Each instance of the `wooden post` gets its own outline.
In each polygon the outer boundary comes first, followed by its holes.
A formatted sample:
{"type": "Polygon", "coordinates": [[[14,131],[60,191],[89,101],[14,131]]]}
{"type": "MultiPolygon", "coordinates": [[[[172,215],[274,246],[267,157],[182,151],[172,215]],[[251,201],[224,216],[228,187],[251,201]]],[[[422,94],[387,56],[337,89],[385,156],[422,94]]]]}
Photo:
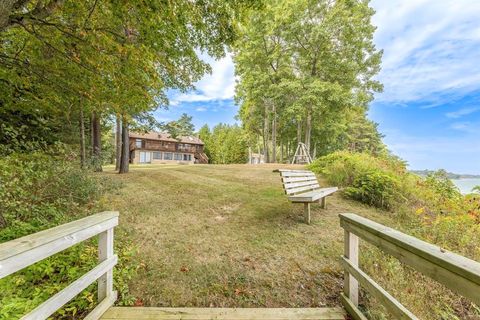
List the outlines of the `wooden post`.
{"type": "MultiPolygon", "coordinates": [[[[99,262],[102,262],[113,256],[114,252],[113,242],[114,236],[114,230],[115,229],[111,228],[99,234],[98,255],[99,262]]],[[[113,269],[111,269],[107,272],[98,279],[98,301],[100,302],[108,296],[113,295],[113,269]]]]}
{"type": "Polygon", "coordinates": [[[327,198],[326,196],[322,198],[321,201],[321,206],[323,209],[327,209],[327,198]]]}
{"type": "Polygon", "coordinates": [[[305,220],[307,224],[310,224],[311,219],[310,208],[310,203],[304,203],[304,212],[305,220]]]}
{"type": "MultiPolygon", "coordinates": [[[[349,260],[353,266],[358,266],[359,243],[359,239],[356,235],[349,232],[346,229],[344,232],[344,254],[346,259],[350,259],[349,260]]],[[[358,299],[359,295],[358,282],[348,271],[345,271],[344,280],[344,292],[347,297],[351,300],[354,305],[358,307],[358,299]]]]}

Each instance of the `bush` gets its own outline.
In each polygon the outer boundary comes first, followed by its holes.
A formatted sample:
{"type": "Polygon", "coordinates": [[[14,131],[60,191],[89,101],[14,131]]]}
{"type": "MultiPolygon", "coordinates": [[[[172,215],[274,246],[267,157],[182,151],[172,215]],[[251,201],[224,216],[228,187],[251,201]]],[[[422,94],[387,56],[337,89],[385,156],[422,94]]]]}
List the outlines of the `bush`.
{"type": "Polygon", "coordinates": [[[400,191],[400,184],[397,178],[391,175],[377,171],[372,171],[365,173],[360,173],[353,181],[352,186],[345,188],[344,192],[349,197],[379,208],[384,208],[389,210],[395,208],[400,200],[404,198],[400,191]]]}
{"type": "Polygon", "coordinates": [[[399,178],[406,172],[405,164],[396,158],[390,157],[375,157],[371,155],[363,153],[354,153],[343,151],[339,151],[318,159],[310,165],[310,169],[317,173],[323,174],[332,185],[344,187],[344,194],[348,197],[358,200],[370,205],[389,210],[397,208],[400,204],[406,200],[406,192],[403,181],[399,178]]]}
{"type": "MultiPolygon", "coordinates": [[[[76,158],[62,149],[58,149],[50,154],[38,152],[28,154],[14,153],[0,159],[0,242],[7,241],[80,218],[99,211],[96,207],[97,200],[106,192],[116,187],[110,180],[81,169],[72,160],[76,158]]],[[[97,247],[94,239],[78,245],[35,264],[10,276],[0,280],[0,319],[15,319],[30,311],[38,305],[94,267],[97,263],[97,247]]],[[[129,295],[127,282],[137,270],[132,258],[135,248],[126,241],[116,236],[116,250],[119,257],[119,262],[114,273],[115,287],[119,294],[119,304],[132,304],[134,299],[129,295]]],[[[92,285],[58,312],[54,317],[64,319],[81,318],[96,305],[96,285],[92,285]]]]}

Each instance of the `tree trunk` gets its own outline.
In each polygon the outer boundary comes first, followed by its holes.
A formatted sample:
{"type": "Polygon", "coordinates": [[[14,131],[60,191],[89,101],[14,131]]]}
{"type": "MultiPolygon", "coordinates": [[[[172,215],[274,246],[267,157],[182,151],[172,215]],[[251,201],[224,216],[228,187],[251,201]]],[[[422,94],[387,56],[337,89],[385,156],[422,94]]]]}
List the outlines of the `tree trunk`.
{"type": "Polygon", "coordinates": [[[297,120],[297,146],[301,141],[301,132],[302,134],[301,122],[300,120],[297,120]]]}
{"type": "Polygon", "coordinates": [[[282,140],[280,143],[280,163],[283,163],[284,161],[284,145],[282,140]]]}
{"type": "Polygon", "coordinates": [[[276,120],[276,108],[275,104],[272,104],[273,117],[272,122],[272,163],[276,163],[277,162],[276,151],[276,145],[277,147],[276,138],[276,133],[277,129],[276,120]]]}
{"type": "Polygon", "coordinates": [[[90,125],[89,129],[90,135],[90,155],[91,161],[93,164],[94,152],[94,114],[92,111],[90,118],[90,125]]]}
{"type": "Polygon", "coordinates": [[[268,109],[268,107],[266,103],[265,105],[264,124],[263,140],[264,148],[265,163],[269,163],[270,161],[269,150],[268,146],[269,128],[268,109]]]}
{"type": "Polygon", "coordinates": [[[80,159],[81,167],[83,168],[85,167],[86,159],[85,139],[85,133],[84,118],[83,109],[80,109],[79,121],[80,133],[80,159]]]}
{"type": "Polygon", "coordinates": [[[115,163],[115,169],[117,172],[120,168],[121,157],[122,147],[122,136],[121,118],[119,114],[117,114],[116,117],[116,124],[115,145],[115,154],[116,158],[115,163]]]}
{"type": "Polygon", "coordinates": [[[97,172],[102,172],[102,157],[101,152],[102,148],[101,141],[101,127],[100,118],[97,112],[95,110],[92,114],[92,133],[93,139],[92,137],[93,160],[94,170],[97,172]]]}
{"type": "Polygon", "coordinates": [[[129,171],[129,158],[130,154],[129,145],[129,141],[128,124],[124,116],[122,118],[122,140],[121,157],[120,164],[119,173],[128,173],[129,171]]]}
{"type": "Polygon", "coordinates": [[[307,113],[306,121],[305,140],[306,149],[308,154],[310,155],[311,134],[311,129],[312,119],[311,110],[308,110],[307,113]]]}

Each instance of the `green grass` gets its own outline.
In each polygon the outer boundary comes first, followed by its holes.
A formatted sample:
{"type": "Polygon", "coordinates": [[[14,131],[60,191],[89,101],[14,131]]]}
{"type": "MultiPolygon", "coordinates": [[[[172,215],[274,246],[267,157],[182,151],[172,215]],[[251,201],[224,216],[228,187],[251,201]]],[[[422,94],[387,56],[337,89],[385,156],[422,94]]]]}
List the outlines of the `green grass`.
{"type": "Polygon", "coordinates": [[[266,165],[260,166],[234,165],[152,166],[134,166],[128,175],[115,175],[110,167],[104,173],[124,182],[124,187],[116,194],[102,199],[105,209],[120,211],[120,229],[126,233],[139,248],[138,260],[141,265],[139,273],[130,283],[131,292],[146,306],[276,307],[309,307],[338,306],[343,280],[339,259],[343,249],[343,231],[339,225],[338,213],[353,212],[392,226],[393,222],[384,212],[344,199],[338,194],[329,198],[327,210],[321,209],[318,204],[312,205],[312,225],[303,224],[303,205],[289,203],[283,192],[279,175],[271,171],[280,166],[266,165]]]}

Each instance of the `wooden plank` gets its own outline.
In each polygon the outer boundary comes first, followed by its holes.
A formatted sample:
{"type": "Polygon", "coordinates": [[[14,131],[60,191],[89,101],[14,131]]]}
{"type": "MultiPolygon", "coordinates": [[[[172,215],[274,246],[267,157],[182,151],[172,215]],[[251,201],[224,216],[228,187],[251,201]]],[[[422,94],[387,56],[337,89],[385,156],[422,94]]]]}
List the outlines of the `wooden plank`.
{"type": "Polygon", "coordinates": [[[2,252],[0,262],[0,279],[8,275],[35,263],[70,247],[118,225],[118,212],[109,212],[99,216],[95,215],[67,224],[24,237],[2,244],[2,252]],[[11,248],[11,242],[18,244],[20,248],[14,248],[13,252],[5,252],[5,248],[11,248]]]}
{"type": "Polygon", "coordinates": [[[289,189],[285,189],[287,194],[289,195],[297,193],[301,193],[301,192],[313,190],[320,188],[319,184],[317,182],[316,184],[300,187],[293,188],[289,189]]]}
{"type": "Polygon", "coordinates": [[[315,179],[313,180],[300,182],[284,184],[284,188],[287,190],[292,189],[298,187],[313,185],[317,185],[319,184],[317,180],[315,179]]]}
{"type": "MultiPolygon", "coordinates": [[[[356,266],[358,266],[359,254],[359,239],[356,235],[349,232],[346,229],[344,232],[344,253],[345,257],[349,259],[356,266]]],[[[358,306],[359,296],[359,292],[358,281],[352,275],[348,270],[345,270],[344,279],[344,293],[355,306],[358,306]]]]}
{"type": "Polygon", "coordinates": [[[338,190],[338,188],[336,187],[331,187],[327,188],[323,188],[308,192],[290,196],[289,195],[288,199],[293,202],[315,202],[322,198],[331,194],[332,194],[338,190]]]}
{"type": "Polygon", "coordinates": [[[315,174],[312,172],[282,172],[281,175],[283,177],[315,177],[315,174]]]}
{"type": "Polygon", "coordinates": [[[36,308],[33,311],[21,318],[22,320],[45,319],[51,315],[91,284],[101,276],[116,265],[118,259],[116,255],[104,261],[65,288],[53,296],[36,308]]]}
{"type": "Polygon", "coordinates": [[[312,176],[308,177],[288,177],[282,178],[282,182],[285,184],[286,183],[290,183],[304,181],[317,181],[317,178],[315,177],[311,177],[312,176]]]}
{"type": "Polygon", "coordinates": [[[83,319],[86,320],[97,320],[114,304],[117,299],[117,291],[113,291],[113,293],[105,298],[83,319]]]}
{"type": "Polygon", "coordinates": [[[305,222],[308,224],[312,223],[311,222],[311,216],[310,203],[304,203],[304,212],[305,222]]]}
{"type": "Polygon", "coordinates": [[[366,290],[380,302],[394,317],[394,319],[418,320],[418,318],[393,297],[366,274],[355,265],[348,259],[342,256],[342,260],[343,266],[347,272],[354,276],[366,290]]]}
{"type": "Polygon", "coordinates": [[[341,224],[343,228],[356,234],[363,239],[373,244],[379,248],[420,272],[443,284],[447,287],[469,299],[473,302],[480,305],[480,263],[441,248],[395,230],[361,217],[354,214],[340,214],[341,224]]]}
{"type": "Polygon", "coordinates": [[[351,317],[354,320],[368,320],[361,312],[353,303],[352,301],[345,296],[346,295],[342,293],[340,294],[341,302],[347,312],[351,317]]]}
{"type": "Polygon", "coordinates": [[[226,320],[249,320],[253,319],[276,320],[298,319],[309,320],[344,320],[346,315],[344,311],[340,308],[156,308],[134,307],[113,307],[106,312],[101,319],[136,319],[140,320],[149,319],[169,320],[173,319],[192,320],[205,320],[209,319],[226,320]]]}
{"type": "Polygon", "coordinates": [[[107,220],[118,217],[119,213],[117,212],[112,212],[108,211],[95,214],[78,220],[55,227],[16,239],[0,244],[0,261],[16,255],[55,240],[69,235],[73,233],[90,227],[107,220]]]}
{"type": "MultiPolygon", "coordinates": [[[[114,244],[113,246],[114,238],[114,229],[112,228],[103,232],[99,234],[98,251],[98,257],[99,263],[109,259],[114,255],[114,244]]],[[[98,279],[98,301],[101,301],[109,295],[113,295],[113,269],[109,270],[103,275],[98,279]]]]}

